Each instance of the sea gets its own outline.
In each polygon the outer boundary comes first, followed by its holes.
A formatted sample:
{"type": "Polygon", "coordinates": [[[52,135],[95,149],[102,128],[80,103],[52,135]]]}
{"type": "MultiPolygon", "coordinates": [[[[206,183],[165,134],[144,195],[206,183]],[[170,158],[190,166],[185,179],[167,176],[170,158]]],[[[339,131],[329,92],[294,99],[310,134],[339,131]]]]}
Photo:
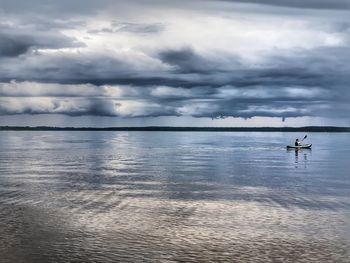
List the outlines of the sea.
{"type": "Polygon", "coordinates": [[[293,144],[296,138],[302,139],[306,134],[291,132],[187,132],[103,131],[0,131],[0,263],[97,262],[322,262],[350,262],[350,133],[307,133],[306,143],[312,143],[312,148],[297,151],[286,149],[286,145],[293,144]]]}

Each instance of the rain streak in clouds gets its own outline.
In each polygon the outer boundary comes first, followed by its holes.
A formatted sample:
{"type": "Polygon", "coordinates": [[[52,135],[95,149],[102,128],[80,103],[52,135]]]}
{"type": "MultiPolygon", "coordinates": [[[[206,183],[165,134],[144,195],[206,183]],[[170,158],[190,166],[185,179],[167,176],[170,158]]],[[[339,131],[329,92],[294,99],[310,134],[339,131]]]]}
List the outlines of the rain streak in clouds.
{"type": "Polygon", "coordinates": [[[52,1],[34,0],[25,2],[0,0],[0,116],[15,116],[22,114],[60,114],[70,116],[102,116],[132,118],[136,117],[183,116],[217,118],[236,117],[240,118],[265,117],[277,117],[282,119],[307,116],[348,119],[350,93],[349,89],[350,79],[350,6],[347,0],[323,1],[253,1],[175,1],[106,1],[52,1]]]}

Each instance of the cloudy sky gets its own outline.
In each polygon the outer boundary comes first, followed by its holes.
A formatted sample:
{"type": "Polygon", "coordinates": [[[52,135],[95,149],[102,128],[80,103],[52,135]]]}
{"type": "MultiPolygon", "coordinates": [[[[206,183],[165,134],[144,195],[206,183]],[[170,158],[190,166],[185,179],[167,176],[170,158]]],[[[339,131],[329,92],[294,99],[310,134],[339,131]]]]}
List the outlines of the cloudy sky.
{"type": "Polygon", "coordinates": [[[152,125],[201,126],[259,126],[350,125],[350,0],[179,0],[175,1],[157,0],[130,0],[126,1],[110,0],[0,0],[0,125],[107,126],[152,125]]]}

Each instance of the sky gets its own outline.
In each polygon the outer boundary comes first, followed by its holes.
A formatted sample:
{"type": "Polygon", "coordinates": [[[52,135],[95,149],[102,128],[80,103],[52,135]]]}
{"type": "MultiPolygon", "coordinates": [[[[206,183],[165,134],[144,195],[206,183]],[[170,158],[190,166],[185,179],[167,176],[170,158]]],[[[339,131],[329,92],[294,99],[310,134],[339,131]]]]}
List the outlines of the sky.
{"type": "Polygon", "coordinates": [[[98,127],[121,126],[286,126],[327,125],[350,126],[350,0],[179,0],[175,1],[155,0],[59,0],[0,0],[0,125],[39,126],[85,126],[98,127]]]}

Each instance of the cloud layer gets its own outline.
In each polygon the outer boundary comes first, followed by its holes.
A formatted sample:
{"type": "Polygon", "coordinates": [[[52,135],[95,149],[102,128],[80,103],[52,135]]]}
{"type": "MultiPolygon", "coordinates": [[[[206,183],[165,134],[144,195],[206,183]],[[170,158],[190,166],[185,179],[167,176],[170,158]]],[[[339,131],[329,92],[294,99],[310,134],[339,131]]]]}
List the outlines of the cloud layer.
{"type": "Polygon", "coordinates": [[[0,115],[39,114],[59,114],[71,116],[114,116],[128,118],[138,117],[185,116],[219,118],[231,117],[251,118],[256,116],[285,118],[306,116],[348,118],[350,93],[349,89],[350,79],[350,36],[349,2],[344,0],[323,1],[218,1],[214,0],[172,3],[161,1],[132,1],[127,5],[121,1],[61,1],[29,1],[30,5],[21,1],[0,1],[2,20],[0,26],[0,115]]]}

